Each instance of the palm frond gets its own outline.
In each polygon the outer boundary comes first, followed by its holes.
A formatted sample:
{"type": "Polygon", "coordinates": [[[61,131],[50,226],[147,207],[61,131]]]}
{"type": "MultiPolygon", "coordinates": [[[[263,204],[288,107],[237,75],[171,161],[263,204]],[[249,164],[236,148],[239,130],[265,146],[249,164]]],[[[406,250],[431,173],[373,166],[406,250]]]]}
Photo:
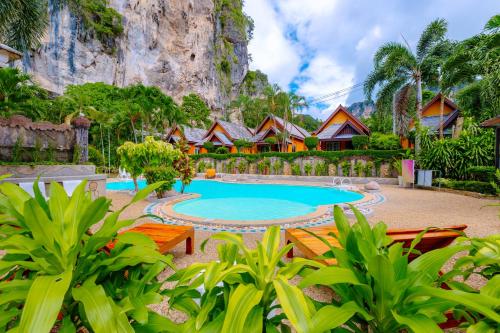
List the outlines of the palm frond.
{"type": "Polygon", "coordinates": [[[444,40],[447,30],[447,24],[446,20],[442,19],[436,19],[429,24],[425,29],[422,34],[417,45],[417,59],[420,61],[426,57],[429,52],[435,45],[444,40]]]}

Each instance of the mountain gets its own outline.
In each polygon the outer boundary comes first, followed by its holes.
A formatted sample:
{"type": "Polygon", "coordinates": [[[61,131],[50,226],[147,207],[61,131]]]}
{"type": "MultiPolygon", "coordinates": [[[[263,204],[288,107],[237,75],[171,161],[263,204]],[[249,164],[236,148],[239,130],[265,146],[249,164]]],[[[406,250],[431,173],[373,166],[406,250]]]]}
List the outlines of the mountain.
{"type": "Polygon", "coordinates": [[[357,102],[353,103],[348,107],[348,111],[358,118],[368,118],[374,111],[375,113],[375,104],[371,101],[364,101],[362,102],[357,102]]]}
{"type": "MultiPolygon", "coordinates": [[[[49,0],[49,28],[39,49],[24,57],[22,66],[46,89],[61,95],[67,85],[91,82],[102,82],[122,86],[138,83],[157,86],[178,102],[187,94],[194,92],[200,95],[214,111],[221,110],[238,92],[248,71],[248,31],[252,21],[243,14],[241,0],[110,0],[109,5],[112,11],[121,21],[120,31],[115,38],[103,39],[97,27],[102,27],[102,22],[94,22],[93,29],[88,27],[89,18],[76,12],[67,5],[61,5],[61,0],[49,0]]],[[[99,16],[91,12],[91,18],[99,16]]]]}

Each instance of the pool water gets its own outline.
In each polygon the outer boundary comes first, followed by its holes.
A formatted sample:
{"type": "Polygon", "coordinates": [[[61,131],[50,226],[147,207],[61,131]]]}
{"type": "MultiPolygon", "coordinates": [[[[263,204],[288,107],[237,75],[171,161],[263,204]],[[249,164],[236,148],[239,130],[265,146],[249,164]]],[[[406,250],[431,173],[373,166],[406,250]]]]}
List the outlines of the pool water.
{"type": "MultiPolygon", "coordinates": [[[[206,180],[195,180],[185,188],[185,193],[197,193],[202,195],[198,198],[187,200],[174,205],[173,210],[178,213],[208,219],[235,220],[259,220],[282,219],[304,215],[314,212],[318,206],[356,201],[362,198],[362,194],[331,188],[323,187],[271,184],[252,184],[228,183],[206,180]]],[[[107,183],[107,190],[134,190],[133,181],[107,183]]],[[[146,181],[139,181],[139,188],[146,187],[146,181]]],[[[175,190],[180,190],[180,181],[174,185],[175,190]]]]}

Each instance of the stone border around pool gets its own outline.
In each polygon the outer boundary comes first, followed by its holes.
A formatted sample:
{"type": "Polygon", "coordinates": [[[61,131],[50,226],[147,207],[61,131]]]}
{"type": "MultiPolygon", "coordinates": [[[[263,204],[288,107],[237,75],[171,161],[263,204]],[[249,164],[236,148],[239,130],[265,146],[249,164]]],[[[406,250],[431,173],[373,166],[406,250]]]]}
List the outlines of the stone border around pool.
{"type": "MultiPolygon", "coordinates": [[[[225,231],[242,233],[247,232],[264,232],[268,226],[276,225],[280,225],[282,229],[293,228],[301,228],[310,227],[333,223],[333,218],[332,205],[325,205],[319,206],[317,210],[309,214],[285,219],[261,220],[250,221],[246,220],[233,220],[205,219],[177,213],[173,209],[173,205],[180,202],[196,198],[200,196],[199,194],[187,194],[166,201],[157,201],[147,206],[144,211],[147,214],[155,215],[161,218],[155,220],[166,224],[194,226],[196,230],[210,231],[215,232],[225,231]]],[[[385,201],[385,197],[379,192],[371,193],[367,192],[353,191],[363,194],[363,198],[350,203],[358,209],[365,215],[370,215],[372,211],[371,207],[385,201]]],[[[354,215],[347,204],[340,204],[348,215],[354,215]]]]}

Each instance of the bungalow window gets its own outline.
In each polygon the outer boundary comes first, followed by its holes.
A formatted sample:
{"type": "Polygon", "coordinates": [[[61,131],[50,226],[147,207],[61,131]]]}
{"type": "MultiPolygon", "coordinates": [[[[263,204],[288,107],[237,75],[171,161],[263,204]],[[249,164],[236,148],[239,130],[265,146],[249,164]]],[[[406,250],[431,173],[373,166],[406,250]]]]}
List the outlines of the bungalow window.
{"type": "Polygon", "coordinates": [[[200,152],[200,148],[199,147],[195,147],[194,154],[199,154],[200,152]]]}
{"type": "Polygon", "coordinates": [[[340,146],[340,142],[335,142],[329,141],[331,142],[326,142],[326,150],[329,151],[337,151],[341,150],[340,146]]]}
{"type": "Polygon", "coordinates": [[[296,146],[294,143],[292,146],[292,152],[296,152],[296,146]]]}

